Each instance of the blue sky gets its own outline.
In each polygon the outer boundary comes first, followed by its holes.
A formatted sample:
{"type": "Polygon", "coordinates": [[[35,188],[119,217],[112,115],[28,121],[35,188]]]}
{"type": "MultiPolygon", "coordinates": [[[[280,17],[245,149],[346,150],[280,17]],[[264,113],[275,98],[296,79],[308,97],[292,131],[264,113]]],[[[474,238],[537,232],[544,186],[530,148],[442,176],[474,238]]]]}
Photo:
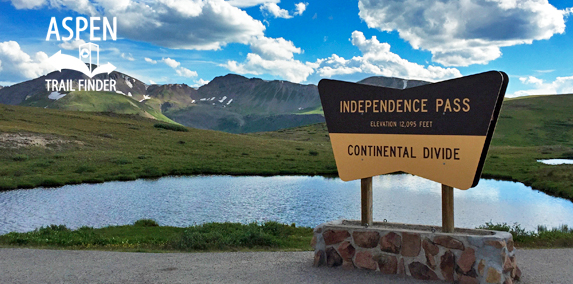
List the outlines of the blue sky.
{"type": "MultiPolygon", "coordinates": [[[[77,55],[79,43],[90,42],[89,30],[80,34],[81,41],[57,41],[54,35],[46,42],[51,17],[55,17],[62,38],[68,35],[61,22],[64,17],[73,17],[70,26],[75,27],[75,17],[117,17],[117,40],[95,41],[100,47],[100,63],[112,63],[118,70],[150,84],[183,83],[198,87],[218,76],[233,73],[270,80],[276,79],[314,85],[322,78],[356,81],[375,75],[437,81],[493,70],[505,71],[510,77],[507,96],[565,93],[573,93],[573,40],[572,34],[573,3],[565,1],[529,0],[399,0],[331,0],[327,1],[299,0],[164,0],[158,1],[138,0],[0,0],[0,85],[9,85],[38,77],[55,70],[46,60],[61,49],[64,54],[77,55]]],[[[94,36],[102,36],[99,30],[94,36]]]]}

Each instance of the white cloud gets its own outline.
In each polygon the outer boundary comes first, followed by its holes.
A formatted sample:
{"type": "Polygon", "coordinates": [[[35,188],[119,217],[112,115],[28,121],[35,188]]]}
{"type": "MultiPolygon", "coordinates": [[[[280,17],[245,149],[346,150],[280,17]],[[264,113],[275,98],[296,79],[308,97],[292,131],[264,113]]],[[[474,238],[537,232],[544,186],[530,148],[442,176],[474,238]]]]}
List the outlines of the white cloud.
{"type": "Polygon", "coordinates": [[[432,81],[460,77],[461,73],[456,68],[446,68],[435,66],[424,66],[409,61],[390,51],[390,45],[386,43],[380,43],[375,36],[370,39],[366,39],[362,32],[356,31],[352,33],[352,43],[362,52],[363,56],[356,56],[350,59],[346,59],[335,54],[328,58],[319,59],[315,62],[303,62],[294,59],[294,54],[302,53],[301,49],[294,46],[292,42],[283,39],[259,38],[251,43],[253,53],[249,53],[244,63],[239,63],[235,61],[229,61],[221,66],[225,67],[234,73],[255,75],[268,74],[280,77],[293,82],[299,83],[304,81],[316,71],[321,77],[330,77],[338,75],[346,75],[359,73],[392,77],[397,77],[432,81]]]}
{"type": "Polygon", "coordinates": [[[205,80],[204,81],[201,77],[199,80],[195,80],[194,83],[196,83],[192,86],[195,87],[200,87],[209,83],[211,81],[205,80]]]}
{"type": "Polygon", "coordinates": [[[167,65],[172,68],[177,68],[180,64],[181,63],[176,61],[176,60],[169,58],[162,58],[162,61],[167,65]]]}
{"type": "Polygon", "coordinates": [[[132,55],[131,53],[121,53],[121,57],[124,59],[128,60],[129,61],[135,61],[135,60],[132,55]]]}
{"type": "Polygon", "coordinates": [[[46,5],[50,8],[60,9],[65,7],[78,13],[93,16],[97,15],[97,11],[93,4],[88,0],[48,0],[50,1],[42,0],[11,0],[12,5],[17,9],[36,9],[46,5]]]}
{"type": "Polygon", "coordinates": [[[541,85],[543,84],[543,80],[532,76],[527,76],[529,77],[520,77],[519,80],[524,84],[530,84],[541,85]]]}
{"type": "Polygon", "coordinates": [[[269,15],[275,18],[280,18],[289,19],[295,16],[302,15],[309,3],[300,2],[295,4],[295,10],[293,15],[290,15],[287,10],[281,8],[277,5],[280,1],[275,2],[266,2],[259,7],[264,16],[269,15]]]}
{"type": "Polygon", "coordinates": [[[276,38],[258,37],[253,39],[250,46],[252,51],[260,56],[265,59],[271,60],[276,59],[293,59],[293,53],[301,54],[301,49],[296,47],[291,41],[288,41],[283,38],[276,38]]]}
{"type": "MultiPolygon", "coordinates": [[[[161,0],[157,1],[135,0],[98,0],[91,2],[87,0],[12,0],[12,4],[18,9],[27,9],[38,8],[45,5],[51,8],[72,10],[81,14],[117,17],[118,35],[139,41],[143,41],[164,47],[182,49],[209,50],[216,50],[230,43],[238,43],[247,44],[252,37],[264,36],[265,26],[259,21],[254,19],[244,11],[223,0],[161,0]]],[[[236,5],[243,6],[252,3],[263,3],[259,1],[240,1],[233,1],[236,5]]]]}
{"type": "Polygon", "coordinates": [[[573,76],[565,77],[557,77],[554,82],[546,83],[542,80],[532,76],[526,77],[520,77],[519,80],[523,83],[527,85],[533,85],[534,88],[527,90],[521,90],[516,92],[512,94],[508,94],[507,97],[515,97],[533,95],[543,95],[566,94],[573,94],[573,76]]]}
{"type": "Polygon", "coordinates": [[[140,41],[149,42],[159,46],[170,48],[204,50],[217,50],[229,43],[236,43],[247,44],[252,37],[264,35],[265,26],[259,21],[254,19],[244,11],[224,1],[218,0],[163,0],[159,1],[132,1],[126,6],[121,6],[121,9],[111,5],[112,1],[99,2],[108,17],[117,16],[118,26],[118,35],[140,41]]]}
{"type": "Polygon", "coordinates": [[[288,19],[294,17],[292,16],[291,16],[287,10],[282,9],[275,3],[266,3],[260,6],[260,11],[264,13],[262,14],[268,14],[267,13],[271,15],[275,18],[281,18],[288,19]]]}
{"type": "Polygon", "coordinates": [[[150,79],[149,80],[150,84],[154,85],[155,83],[156,85],[156,82],[150,79]]]}
{"type": "Polygon", "coordinates": [[[144,60],[149,63],[154,64],[158,63],[157,62],[156,60],[153,60],[149,58],[145,57],[144,60]]]}
{"type": "Polygon", "coordinates": [[[352,34],[352,44],[357,47],[361,52],[363,56],[356,56],[350,59],[346,59],[335,54],[328,58],[319,60],[315,63],[318,64],[317,72],[324,77],[331,77],[337,75],[345,75],[359,73],[390,77],[395,77],[433,81],[460,77],[461,73],[456,68],[445,68],[434,66],[426,66],[411,62],[390,51],[391,46],[387,43],[380,43],[375,35],[370,39],[366,39],[363,33],[355,30],[352,34]]]}
{"type": "MultiPolygon", "coordinates": [[[[178,76],[185,77],[189,78],[198,76],[198,74],[196,71],[192,71],[188,69],[183,67],[178,67],[182,64],[181,63],[173,59],[169,58],[162,58],[161,62],[163,62],[168,66],[176,70],[176,73],[178,76]]],[[[145,58],[145,61],[152,63],[153,62],[157,62],[148,58],[145,58]]]]}
{"type": "Polygon", "coordinates": [[[198,76],[197,72],[196,71],[192,71],[186,68],[182,67],[181,67],[176,70],[176,73],[180,76],[189,78],[198,76]]]}
{"type": "Polygon", "coordinates": [[[413,48],[418,49],[429,50],[433,55],[432,60],[446,66],[467,66],[473,64],[485,64],[501,56],[500,47],[522,44],[530,44],[535,40],[541,40],[548,39],[555,34],[562,34],[565,29],[565,17],[569,14],[568,10],[559,10],[544,0],[467,0],[463,1],[453,0],[434,1],[430,0],[359,0],[360,17],[371,28],[376,28],[382,31],[398,31],[400,37],[409,42],[413,48]]]}
{"type": "Polygon", "coordinates": [[[38,8],[44,5],[47,2],[44,0],[12,0],[12,5],[17,9],[31,9],[38,8]]]}
{"type": "Polygon", "coordinates": [[[90,16],[95,16],[99,15],[95,6],[88,0],[48,0],[51,8],[61,9],[65,7],[78,13],[90,16]]]}
{"type": "Polygon", "coordinates": [[[233,72],[241,74],[252,74],[254,75],[269,74],[283,78],[292,82],[299,83],[306,80],[310,74],[314,73],[315,64],[309,63],[303,63],[297,60],[291,59],[280,59],[270,60],[262,58],[259,54],[249,53],[245,62],[246,63],[238,63],[235,61],[229,61],[225,64],[221,65],[233,72]]]}
{"type": "Polygon", "coordinates": [[[294,16],[301,15],[302,15],[308,5],[308,3],[305,3],[301,2],[296,4],[295,5],[295,11],[294,16]]]}
{"type": "Polygon", "coordinates": [[[221,66],[225,67],[232,72],[243,74],[252,74],[254,75],[269,74],[280,77],[293,82],[299,83],[306,80],[310,74],[314,73],[315,64],[310,62],[304,63],[294,59],[294,53],[298,54],[303,53],[301,49],[297,47],[290,41],[280,38],[255,37],[250,43],[252,52],[248,54],[244,63],[239,63],[235,61],[229,61],[221,66]]]}
{"type": "Polygon", "coordinates": [[[131,3],[133,1],[129,0],[95,0],[103,7],[105,7],[106,11],[111,13],[125,11],[131,3]]]}
{"type": "Polygon", "coordinates": [[[82,45],[86,43],[84,40],[80,39],[81,40],[65,41],[58,45],[61,48],[67,50],[76,50],[78,49],[80,45],[82,45]]]}
{"type": "Polygon", "coordinates": [[[228,0],[227,2],[231,5],[233,6],[242,8],[251,7],[257,6],[261,4],[268,3],[278,3],[281,1],[279,0],[228,0]]]}
{"type": "Polygon", "coordinates": [[[48,55],[43,52],[38,52],[32,57],[23,51],[21,49],[19,44],[14,41],[8,41],[4,42],[0,42],[0,58],[1,66],[0,75],[4,81],[20,81],[23,79],[32,79],[47,74],[55,69],[48,62],[48,55]]]}

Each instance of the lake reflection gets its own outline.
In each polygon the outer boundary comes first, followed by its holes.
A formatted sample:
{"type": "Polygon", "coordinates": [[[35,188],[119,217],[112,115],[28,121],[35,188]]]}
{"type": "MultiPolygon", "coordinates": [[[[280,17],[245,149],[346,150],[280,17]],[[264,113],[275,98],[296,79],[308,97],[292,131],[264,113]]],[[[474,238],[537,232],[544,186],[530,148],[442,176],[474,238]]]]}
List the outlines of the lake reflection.
{"type": "MultiPolygon", "coordinates": [[[[0,192],[0,235],[12,231],[28,231],[51,224],[64,224],[71,228],[86,226],[98,227],[129,224],[141,218],[155,219],[159,224],[182,227],[209,222],[247,222],[272,220],[284,223],[313,227],[323,222],[339,219],[360,219],[360,181],[344,182],[340,180],[321,177],[288,176],[258,177],[200,176],[196,177],[168,177],[157,180],[140,180],[125,182],[109,182],[101,184],[89,184],[71,185],[53,189],[37,189],[0,192]]],[[[573,226],[573,203],[567,200],[552,197],[518,183],[487,180],[481,180],[477,187],[465,191],[455,190],[455,226],[472,228],[490,221],[496,222],[519,223],[531,231],[539,224],[556,227],[562,224],[573,226]]],[[[373,177],[374,220],[439,226],[441,222],[441,184],[406,174],[373,177]]]]}

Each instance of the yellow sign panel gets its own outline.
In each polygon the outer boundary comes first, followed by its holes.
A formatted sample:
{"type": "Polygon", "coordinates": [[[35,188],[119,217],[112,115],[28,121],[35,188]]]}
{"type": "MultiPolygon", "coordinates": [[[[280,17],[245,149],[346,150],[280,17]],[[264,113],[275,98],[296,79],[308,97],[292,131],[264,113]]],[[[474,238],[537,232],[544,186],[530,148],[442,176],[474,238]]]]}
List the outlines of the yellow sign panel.
{"type": "Polygon", "coordinates": [[[477,185],[507,85],[507,74],[493,71],[480,74],[404,90],[386,88],[329,80],[321,80],[319,87],[322,103],[340,178],[346,181],[401,171],[416,175],[457,188],[466,189],[477,185]]]}

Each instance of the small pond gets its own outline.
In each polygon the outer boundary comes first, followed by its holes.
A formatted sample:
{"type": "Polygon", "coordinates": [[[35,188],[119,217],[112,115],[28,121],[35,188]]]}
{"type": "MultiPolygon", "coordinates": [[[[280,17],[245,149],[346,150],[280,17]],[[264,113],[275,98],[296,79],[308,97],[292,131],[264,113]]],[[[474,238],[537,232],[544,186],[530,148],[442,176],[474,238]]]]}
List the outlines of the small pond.
{"type": "Polygon", "coordinates": [[[550,165],[556,165],[569,164],[573,164],[573,160],[571,159],[550,159],[546,160],[538,160],[538,162],[539,162],[550,165]]]}
{"type": "MultiPolygon", "coordinates": [[[[338,219],[360,219],[360,181],[344,182],[339,179],[319,177],[297,176],[248,177],[214,176],[196,176],[192,177],[167,177],[156,180],[139,180],[124,182],[108,182],[100,184],[81,184],[47,189],[41,188],[0,192],[0,234],[15,231],[23,232],[52,224],[63,224],[71,228],[86,226],[99,227],[130,224],[139,219],[146,218],[155,219],[159,224],[182,227],[209,222],[260,222],[268,220],[313,227],[321,223],[338,219]]],[[[455,189],[455,227],[474,228],[489,221],[513,223],[517,222],[529,230],[535,230],[538,224],[555,227],[565,223],[573,228],[573,203],[568,200],[552,197],[518,183],[482,179],[477,187],[464,191],[455,189]]],[[[439,226],[441,222],[441,186],[437,183],[407,174],[373,177],[373,211],[375,221],[382,221],[439,226]]]]}

